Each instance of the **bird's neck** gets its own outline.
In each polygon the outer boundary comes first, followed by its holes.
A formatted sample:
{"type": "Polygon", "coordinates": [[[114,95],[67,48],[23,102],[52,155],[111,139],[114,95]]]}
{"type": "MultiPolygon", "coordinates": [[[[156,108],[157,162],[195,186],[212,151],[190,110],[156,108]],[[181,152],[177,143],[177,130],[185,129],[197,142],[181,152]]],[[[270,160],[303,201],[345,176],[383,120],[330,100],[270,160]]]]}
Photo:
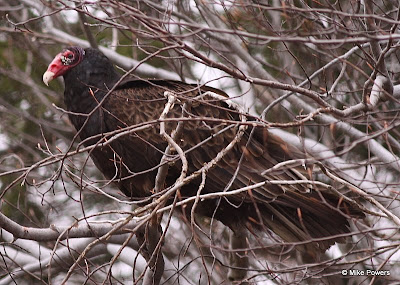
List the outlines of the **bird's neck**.
{"type": "Polygon", "coordinates": [[[108,70],[94,70],[83,72],[71,72],[65,75],[64,76],[65,85],[64,100],[68,111],[77,112],[88,113],[95,108],[104,97],[113,87],[120,77],[114,69],[108,70]]]}
{"type": "MultiPolygon", "coordinates": [[[[81,129],[85,123],[89,126],[96,126],[98,127],[102,125],[102,109],[99,105],[113,87],[119,79],[119,75],[114,70],[108,73],[103,70],[99,72],[92,71],[89,73],[75,72],[64,75],[65,86],[64,99],[67,109],[69,117],[71,121],[77,130],[81,129]],[[88,124],[89,121],[93,121],[93,124],[88,124]],[[92,113],[89,118],[87,116],[92,113]]],[[[104,129],[91,129],[85,127],[84,137],[97,134],[102,133],[104,129]]]]}

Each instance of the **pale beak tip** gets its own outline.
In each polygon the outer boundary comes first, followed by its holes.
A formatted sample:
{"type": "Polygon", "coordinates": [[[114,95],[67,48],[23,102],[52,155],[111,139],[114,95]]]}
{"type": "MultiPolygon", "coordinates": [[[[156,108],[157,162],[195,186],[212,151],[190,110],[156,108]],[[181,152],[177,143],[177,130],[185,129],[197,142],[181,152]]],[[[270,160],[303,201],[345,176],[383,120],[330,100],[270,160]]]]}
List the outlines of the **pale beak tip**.
{"type": "Polygon", "coordinates": [[[54,73],[50,71],[46,71],[43,75],[43,81],[46,86],[49,86],[49,82],[53,80],[54,78],[54,73]]]}

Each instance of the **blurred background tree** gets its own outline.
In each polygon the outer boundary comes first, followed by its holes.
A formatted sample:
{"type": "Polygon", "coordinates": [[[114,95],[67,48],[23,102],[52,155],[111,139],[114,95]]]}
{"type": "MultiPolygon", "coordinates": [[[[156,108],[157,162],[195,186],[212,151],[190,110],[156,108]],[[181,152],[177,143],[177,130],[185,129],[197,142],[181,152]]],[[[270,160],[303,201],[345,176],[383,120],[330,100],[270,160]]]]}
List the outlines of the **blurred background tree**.
{"type": "MultiPolygon", "coordinates": [[[[336,184],[340,184],[340,178],[350,182],[358,192],[366,197],[364,206],[372,212],[363,223],[353,225],[348,244],[333,246],[318,263],[309,262],[289,245],[282,247],[282,243],[266,236],[250,242],[251,247],[241,253],[249,256],[249,266],[245,282],[261,284],[321,283],[330,284],[386,284],[400,282],[399,249],[400,205],[398,196],[400,191],[399,48],[400,7],[398,0],[370,1],[250,1],[207,1],[187,0],[165,1],[88,1],[0,0],[0,134],[1,244],[1,284],[61,284],[109,284],[142,283],[147,264],[129,230],[107,237],[108,232],[132,217],[134,207],[112,185],[108,185],[85,153],[77,151],[77,140],[71,145],[75,133],[63,109],[63,85],[61,79],[48,88],[42,83],[42,75],[53,57],[65,46],[74,45],[98,47],[117,65],[122,73],[130,69],[135,77],[173,79],[209,85],[223,90],[250,112],[276,127],[270,130],[335,169],[336,184]],[[343,269],[380,270],[383,276],[356,276],[341,274],[343,269]],[[19,226],[30,227],[25,233],[19,226]]],[[[229,230],[217,222],[202,220],[203,232],[172,216],[162,250],[166,263],[161,283],[170,284],[228,284],[227,275],[229,268],[229,230]]]]}

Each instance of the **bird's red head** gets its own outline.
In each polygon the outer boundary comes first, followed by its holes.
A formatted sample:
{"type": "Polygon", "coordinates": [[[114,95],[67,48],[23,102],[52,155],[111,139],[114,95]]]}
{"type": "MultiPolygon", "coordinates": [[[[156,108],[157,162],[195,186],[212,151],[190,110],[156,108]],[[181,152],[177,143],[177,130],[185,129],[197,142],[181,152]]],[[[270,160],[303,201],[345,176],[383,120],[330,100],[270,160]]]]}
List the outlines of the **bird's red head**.
{"type": "Polygon", "coordinates": [[[55,57],[48,67],[47,71],[43,74],[43,81],[46,85],[55,78],[63,75],[69,70],[81,62],[85,54],[84,48],[76,47],[71,47],[66,49],[65,49],[55,57]]]}

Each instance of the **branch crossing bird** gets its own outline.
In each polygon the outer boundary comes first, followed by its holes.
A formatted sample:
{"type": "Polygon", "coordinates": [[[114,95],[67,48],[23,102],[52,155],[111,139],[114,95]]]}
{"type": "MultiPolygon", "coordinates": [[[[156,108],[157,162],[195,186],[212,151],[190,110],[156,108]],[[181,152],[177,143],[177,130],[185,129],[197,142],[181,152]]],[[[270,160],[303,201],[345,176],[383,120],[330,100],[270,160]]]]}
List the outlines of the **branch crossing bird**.
{"type": "MultiPolygon", "coordinates": [[[[246,114],[242,114],[230,104],[228,96],[222,91],[209,87],[168,80],[144,80],[122,79],[110,60],[99,51],[91,48],[68,47],[56,56],[42,77],[46,85],[56,77],[63,76],[65,84],[64,101],[70,118],[85,146],[98,145],[89,152],[91,157],[97,167],[107,179],[112,179],[123,193],[134,201],[150,201],[149,197],[156,197],[164,192],[154,193],[157,171],[168,143],[160,133],[160,116],[169,100],[165,94],[173,94],[176,98],[173,107],[166,113],[165,130],[169,135],[177,128],[178,122],[182,122],[182,132],[176,142],[187,160],[187,176],[194,173],[210,162],[239,135],[244,115],[247,127],[239,141],[207,172],[201,194],[227,192],[248,187],[249,190],[225,197],[201,200],[196,206],[195,214],[217,219],[235,232],[245,228],[255,231],[272,231],[286,241],[295,242],[320,239],[312,244],[321,250],[325,250],[336,241],[343,242],[343,237],[327,238],[331,236],[349,233],[349,219],[363,217],[363,213],[357,204],[345,199],[336,191],[321,184],[301,183],[311,179],[302,165],[273,168],[283,162],[304,157],[300,150],[286,143],[260,124],[254,128],[250,122],[256,123],[258,119],[246,114]]],[[[163,186],[166,190],[173,185],[181,174],[182,160],[173,148],[168,156],[169,169],[163,186]]],[[[196,196],[203,178],[200,174],[196,179],[185,185],[179,191],[179,199],[196,196]]],[[[190,215],[193,202],[179,208],[184,214],[190,215]]]]}

